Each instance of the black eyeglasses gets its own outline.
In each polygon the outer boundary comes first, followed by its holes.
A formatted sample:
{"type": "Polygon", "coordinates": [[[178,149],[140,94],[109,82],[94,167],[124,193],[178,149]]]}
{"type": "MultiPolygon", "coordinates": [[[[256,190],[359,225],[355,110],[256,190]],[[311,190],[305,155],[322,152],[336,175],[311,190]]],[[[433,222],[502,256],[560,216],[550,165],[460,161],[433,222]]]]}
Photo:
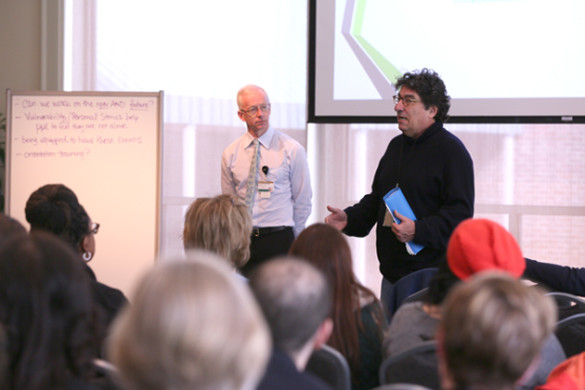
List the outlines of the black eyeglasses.
{"type": "Polygon", "coordinates": [[[90,232],[88,232],[95,235],[99,232],[100,224],[98,223],[92,223],[90,232]]]}
{"type": "Polygon", "coordinates": [[[406,107],[410,105],[421,101],[409,96],[407,96],[403,97],[399,95],[394,95],[393,98],[394,103],[397,104],[398,104],[401,100],[403,104],[405,108],[406,107]]]}
{"type": "Polygon", "coordinates": [[[270,109],[270,103],[265,103],[267,104],[262,104],[258,106],[253,106],[246,110],[240,110],[241,112],[250,116],[255,116],[259,110],[263,113],[267,113],[270,109]]]}

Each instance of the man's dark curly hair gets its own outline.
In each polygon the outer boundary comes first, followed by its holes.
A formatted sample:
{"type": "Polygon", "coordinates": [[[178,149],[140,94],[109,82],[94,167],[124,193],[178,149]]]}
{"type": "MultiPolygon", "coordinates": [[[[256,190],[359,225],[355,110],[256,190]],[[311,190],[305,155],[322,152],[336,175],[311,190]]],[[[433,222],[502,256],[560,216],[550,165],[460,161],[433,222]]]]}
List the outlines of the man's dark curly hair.
{"type": "Polygon", "coordinates": [[[415,91],[420,97],[426,109],[428,109],[432,106],[436,106],[438,110],[434,118],[436,121],[444,123],[448,120],[448,113],[450,106],[450,97],[447,93],[446,88],[444,83],[437,73],[431,70],[425,68],[419,71],[408,72],[396,81],[395,88],[398,90],[404,86],[415,91]]]}
{"type": "Polygon", "coordinates": [[[78,203],[78,199],[74,192],[63,184],[48,184],[41,187],[31,194],[25,206],[25,212],[26,220],[31,224],[31,231],[40,230],[48,231],[64,239],[78,251],[81,251],[82,240],[89,232],[89,217],[82,205],[78,203]]]}

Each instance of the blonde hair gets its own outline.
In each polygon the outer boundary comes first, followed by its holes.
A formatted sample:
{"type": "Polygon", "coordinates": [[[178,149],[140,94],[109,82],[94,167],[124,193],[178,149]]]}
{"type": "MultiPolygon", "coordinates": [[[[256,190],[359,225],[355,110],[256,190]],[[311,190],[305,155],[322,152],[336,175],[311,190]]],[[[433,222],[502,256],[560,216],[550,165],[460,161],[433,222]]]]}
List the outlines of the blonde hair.
{"type": "Polygon", "coordinates": [[[485,389],[496,389],[513,388],[516,382],[520,380],[537,358],[546,340],[551,334],[556,322],[556,312],[554,302],[537,287],[531,287],[503,272],[486,271],[476,275],[468,282],[459,284],[448,296],[443,306],[443,312],[438,335],[446,376],[455,383],[457,388],[473,388],[478,385],[485,389]]]}
{"type": "Polygon", "coordinates": [[[161,261],[140,281],[132,302],[122,313],[114,324],[109,345],[110,358],[119,371],[122,382],[129,390],[159,390],[163,389],[184,390],[229,390],[254,389],[263,374],[269,355],[271,345],[269,331],[261,313],[246,283],[236,278],[225,262],[218,259],[217,255],[203,251],[190,251],[186,261],[161,261]]]}
{"type": "Polygon", "coordinates": [[[226,194],[210,198],[198,198],[190,205],[185,216],[183,235],[184,249],[204,249],[216,253],[229,260],[237,269],[248,262],[250,254],[250,239],[252,231],[252,220],[244,203],[235,196],[226,194]]]}

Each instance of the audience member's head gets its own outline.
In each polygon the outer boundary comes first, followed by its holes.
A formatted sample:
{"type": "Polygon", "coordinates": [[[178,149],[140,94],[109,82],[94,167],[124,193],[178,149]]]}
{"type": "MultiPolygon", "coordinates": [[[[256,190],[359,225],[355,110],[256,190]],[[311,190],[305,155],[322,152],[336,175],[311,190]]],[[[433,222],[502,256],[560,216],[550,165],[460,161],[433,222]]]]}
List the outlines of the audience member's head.
{"type": "Polygon", "coordinates": [[[17,235],[5,243],[0,250],[0,322],[5,326],[8,368],[4,377],[0,379],[0,389],[16,389],[67,388],[71,381],[88,379],[93,372],[92,360],[96,357],[99,346],[98,335],[99,331],[91,296],[89,276],[83,268],[78,255],[71,247],[53,235],[42,232],[34,232],[29,235],[17,235]]]}
{"type": "Polygon", "coordinates": [[[0,213],[0,246],[6,241],[13,235],[22,234],[20,235],[27,234],[25,227],[19,222],[15,219],[7,215],[0,213]]]}
{"type": "Polygon", "coordinates": [[[447,259],[450,270],[460,279],[464,281],[479,272],[489,270],[497,270],[504,271],[517,278],[521,277],[527,264],[515,239],[505,228],[493,221],[486,219],[469,219],[460,223],[453,232],[447,246],[447,259]]]}
{"type": "Polygon", "coordinates": [[[62,184],[48,184],[41,187],[32,193],[27,201],[25,208],[26,219],[31,226],[31,231],[43,230],[48,231],[64,239],[80,253],[85,261],[90,261],[95,254],[95,240],[94,235],[97,231],[99,225],[93,223],[73,191],[62,184]]]}
{"type": "Polygon", "coordinates": [[[190,206],[185,216],[183,239],[184,249],[202,249],[217,253],[229,260],[237,269],[247,263],[250,255],[250,239],[252,231],[252,221],[245,204],[235,196],[226,194],[217,196],[213,198],[197,198],[190,206]]]}
{"type": "Polygon", "coordinates": [[[303,370],[312,351],[326,342],[331,332],[332,323],[329,318],[331,306],[331,291],[326,278],[319,270],[306,261],[291,257],[281,257],[269,261],[259,266],[252,274],[250,280],[250,285],[271,329],[274,347],[290,356],[299,370],[303,370]]]}
{"type": "MultiPolygon", "coordinates": [[[[333,304],[331,316],[334,320],[334,329],[328,344],[341,352],[347,359],[356,379],[360,365],[358,321],[355,314],[360,310],[361,302],[372,302],[377,300],[374,293],[359,283],[353,271],[353,264],[351,250],[343,234],[332,226],[322,223],[316,223],[303,230],[295,240],[290,249],[290,254],[305,259],[322,271],[328,277],[333,293],[333,304]]],[[[382,322],[384,314],[381,308],[377,313],[377,321],[382,322]]]]}
{"type": "Polygon", "coordinates": [[[429,282],[427,291],[423,298],[423,301],[428,304],[433,305],[440,306],[453,287],[462,281],[450,270],[445,257],[439,264],[438,269],[429,282]]]}
{"type": "Polygon", "coordinates": [[[477,275],[454,288],[443,304],[443,313],[438,332],[439,352],[443,389],[447,390],[458,389],[513,389],[516,384],[529,377],[537,366],[540,351],[553,330],[556,319],[556,313],[553,301],[547,297],[536,287],[529,287],[505,272],[487,271],[477,275]]]}
{"type": "Polygon", "coordinates": [[[345,291],[349,294],[346,302],[355,301],[355,297],[349,295],[355,295],[357,282],[353,270],[351,250],[343,234],[331,226],[323,223],[316,223],[303,230],[295,240],[292,245],[289,252],[290,254],[307,260],[322,271],[329,278],[334,294],[334,298],[342,298],[337,296],[345,291]]]}
{"type": "Polygon", "coordinates": [[[254,389],[264,371],[270,351],[270,340],[269,331],[259,308],[246,284],[233,276],[233,272],[227,264],[215,254],[196,250],[189,251],[187,261],[174,261],[160,262],[142,278],[133,297],[132,304],[125,309],[114,324],[109,347],[109,356],[119,371],[122,382],[130,390],[185,390],[189,389],[208,390],[254,389]]]}
{"type": "Polygon", "coordinates": [[[514,237],[503,227],[495,222],[485,219],[468,219],[459,224],[450,238],[447,249],[446,257],[440,264],[437,272],[430,281],[428,291],[424,298],[425,302],[432,305],[440,305],[453,287],[463,280],[467,280],[478,272],[489,270],[497,270],[506,272],[517,278],[522,275],[526,262],[514,237]]]}

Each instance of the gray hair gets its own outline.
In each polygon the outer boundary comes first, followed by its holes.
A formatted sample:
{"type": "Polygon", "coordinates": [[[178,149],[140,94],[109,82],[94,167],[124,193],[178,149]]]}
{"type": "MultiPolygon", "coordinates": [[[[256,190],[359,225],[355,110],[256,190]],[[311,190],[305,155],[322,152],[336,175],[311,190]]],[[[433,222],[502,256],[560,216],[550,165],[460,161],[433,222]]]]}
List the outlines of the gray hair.
{"type": "Polygon", "coordinates": [[[256,271],[251,275],[250,286],[258,301],[272,332],[274,346],[289,354],[297,352],[313,337],[319,327],[330,314],[332,302],[332,295],[330,287],[326,278],[321,271],[306,261],[291,256],[274,259],[258,267],[256,271]]]}

